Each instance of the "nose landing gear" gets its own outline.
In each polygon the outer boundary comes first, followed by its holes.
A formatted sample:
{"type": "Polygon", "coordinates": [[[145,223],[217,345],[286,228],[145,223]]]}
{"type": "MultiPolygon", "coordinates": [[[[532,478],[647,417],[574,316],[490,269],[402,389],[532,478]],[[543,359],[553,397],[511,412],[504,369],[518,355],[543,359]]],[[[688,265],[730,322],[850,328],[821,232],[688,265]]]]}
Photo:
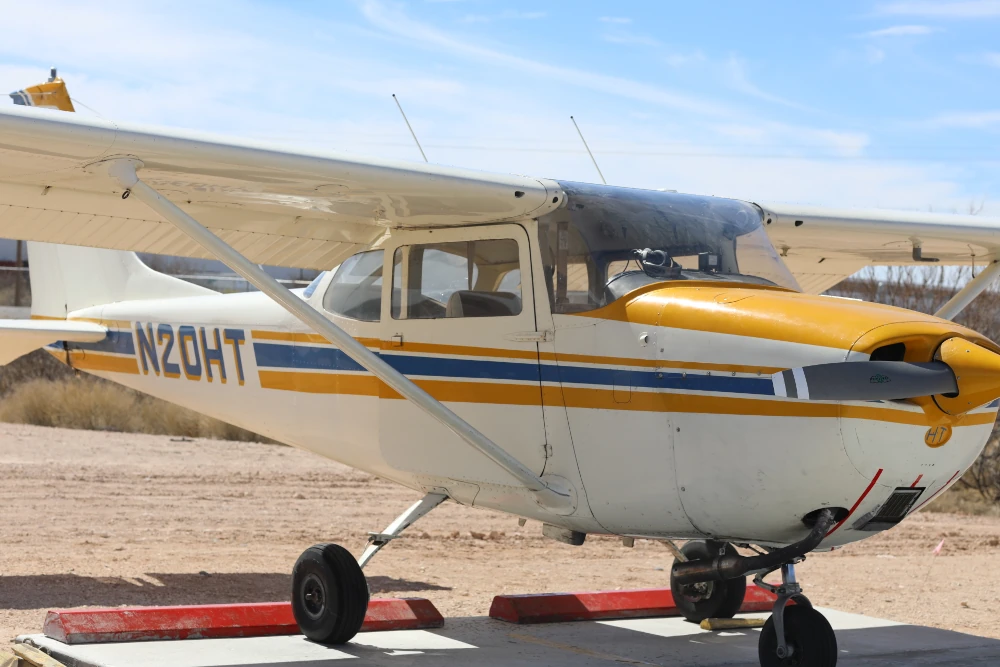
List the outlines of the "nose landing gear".
{"type": "Polygon", "coordinates": [[[794,564],[788,563],[781,566],[782,584],[777,587],[762,581],[767,572],[758,574],[754,580],[757,585],[778,595],[771,615],[762,630],[758,647],[760,667],[800,666],[821,667],[835,667],[838,659],[838,648],[835,633],[826,618],[812,607],[796,580],[794,564]],[[796,604],[790,607],[786,604],[792,599],[796,604]]]}

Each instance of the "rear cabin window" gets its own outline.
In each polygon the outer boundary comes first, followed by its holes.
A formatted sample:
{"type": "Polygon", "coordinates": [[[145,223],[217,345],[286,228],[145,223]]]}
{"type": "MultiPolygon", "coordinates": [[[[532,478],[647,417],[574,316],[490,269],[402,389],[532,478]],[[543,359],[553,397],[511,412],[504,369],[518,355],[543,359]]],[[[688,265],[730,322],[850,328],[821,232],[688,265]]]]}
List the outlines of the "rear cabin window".
{"type": "Polygon", "coordinates": [[[348,318],[369,322],[376,322],[380,320],[383,282],[382,278],[384,250],[376,250],[355,254],[343,262],[337,270],[323,298],[323,306],[326,311],[348,318]]]}
{"type": "Polygon", "coordinates": [[[393,319],[424,319],[515,316],[521,313],[521,278],[518,243],[512,239],[496,239],[404,246],[397,249],[394,255],[393,284],[391,311],[393,319]]]}

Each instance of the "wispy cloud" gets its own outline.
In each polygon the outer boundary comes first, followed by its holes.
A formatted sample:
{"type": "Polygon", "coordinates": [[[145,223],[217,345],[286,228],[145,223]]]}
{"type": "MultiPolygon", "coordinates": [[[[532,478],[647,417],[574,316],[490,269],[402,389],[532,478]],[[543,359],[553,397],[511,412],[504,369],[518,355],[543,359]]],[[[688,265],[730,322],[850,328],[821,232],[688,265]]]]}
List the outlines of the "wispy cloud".
{"type": "Polygon", "coordinates": [[[1000,110],[996,111],[986,111],[956,112],[938,115],[919,124],[925,127],[940,129],[947,128],[974,129],[985,129],[1000,128],[1000,110]]]}
{"type": "Polygon", "coordinates": [[[706,62],[707,58],[703,52],[699,51],[688,53],[676,53],[668,55],[663,58],[665,63],[674,68],[678,68],[688,66],[693,64],[706,62]]]}
{"type": "Polygon", "coordinates": [[[990,66],[1000,68],[1000,52],[991,52],[983,54],[982,58],[982,62],[990,66]]]}
{"type": "Polygon", "coordinates": [[[632,19],[628,17],[622,17],[602,16],[599,20],[604,23],[617,24],[628,24],[632,22],[632,19]]]}
{"type": "Polygon", "coordinates": [[[389,6],[375,0],[365,0],[360,6],[362,13],[374,26],[399,38],[494,65],[504,66],[542,76],[553,76],[564,83],[650,104],[716,117],[732,116],[735,112],[731,107],[665,88],[621,77],[599,74],[595,72],[541,62],[459,39],[430,25],[411,18],[395,6],[389,6]]]}
{"type": "Polygon", "coordinates": [[[872,38],[928,35],[936,31],[935,29],[925,25],[896,25],[864,33],[862,36],[872,38]]]}
{"type": "Polygon", "coordinates": [[[885,4],[877,7],[876,13],[890,15],[919,16],[961,19],[976,18],[1000,17],[1000,0],[963,0],[948,2],[942,2],[930,0],[910,0],[885,4]]]}
{"type": "Polygon", "coordinates": [[[546,17],[547,13],[538,11],[528,12],[520,12],[512,10],[507,10],[497,14],[480,15],[474,14],[467,14],[458,20],[463,23],[489,23],[497,21],[514,20],[538,20],[546,17]]]}
{"type": "Polygon", "coordinates": [[[761,90],[758,86],[751,82],[747,73],[745,61],[735,56],[731,56],[726,63],[726,69],[731,87],[740,92],[762,100],[801,110],[809,110],[807,107],[761,90]]]}
{"type": "Polygon", "coordinates": [[[654,38],[648,36],[620,30],[603,34],[602,39],[607,42],[616,44],[654,47],[658,47],[662,45],[660,41],[654,38]]]}

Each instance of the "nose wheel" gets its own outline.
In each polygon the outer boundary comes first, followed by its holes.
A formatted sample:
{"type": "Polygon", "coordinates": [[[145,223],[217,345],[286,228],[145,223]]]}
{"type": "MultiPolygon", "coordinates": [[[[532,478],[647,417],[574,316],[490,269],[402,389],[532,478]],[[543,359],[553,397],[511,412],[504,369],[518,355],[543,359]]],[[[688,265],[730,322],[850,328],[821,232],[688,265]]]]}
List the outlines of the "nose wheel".
{"type": "Polygon", "coordinates": [[[307,638],[325,644],[342,644],[347,642],[359,632],[365,617],[369,600],[369,591],[366,579],[358,563],[349,551],[336,544],[310,546],[300,557],[293,568],[292,604],[293,614],[300,629],[307,638]]]}
{"type": "MultiPolygon", "coordinates": [[[[709,618],[733,618],[742,605],[746,591],[746,581],[745,577],[723,581],[713,581],[682,585],[677,583],[672,572],[671,577],[671,590],[675,604],[686,620],[697,623],[709,618]]],[[[689,541],[679,550],[685,560],[711,559],[721,555],[735,555],[737,552],[731,544],[715,541],[689,541]]]]}
{"type": "Polygon", "coordinates": [[[759,659],[761,667],[798,666],[819,667],[833,667],[837,664],[838,650],[835,633],[826,618],[816,610],[806,606],[793,606],[785,608],[783,617],[784,637],[784,658],[779,651],[779,645],[774,615],[767,620],[759,640],[759,659]]]}
{"type": "Polygon", "coordinates": [[[789,563],[781,566],[782,584],[778,586],[767,584],[762,580],[766,573],[757,574],[754,582],[778,595],[772,614],[763,627],[758,646],[760,666],[765,667],[798,666],[807,667],[835,667],[838,659],[838,647],[835,633],[827,619],[812,607],[796,580],[794,565],[789,563]],[[795,606],[788,606],[789,600],[794,600],[795,606]]]}

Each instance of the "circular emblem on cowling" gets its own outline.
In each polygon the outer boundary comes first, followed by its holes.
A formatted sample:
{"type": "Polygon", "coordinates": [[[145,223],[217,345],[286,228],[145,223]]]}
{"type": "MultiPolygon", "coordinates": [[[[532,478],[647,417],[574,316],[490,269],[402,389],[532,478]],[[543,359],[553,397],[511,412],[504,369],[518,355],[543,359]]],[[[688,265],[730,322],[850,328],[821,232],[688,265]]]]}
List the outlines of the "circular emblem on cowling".
{"type": "Polygon", "coordinates": [[[925,444],[930,447],[935,448],[946,444],[952,435],[952,427],[947,425],[940,425],[929,428],[925,435],[925,444]]]}

